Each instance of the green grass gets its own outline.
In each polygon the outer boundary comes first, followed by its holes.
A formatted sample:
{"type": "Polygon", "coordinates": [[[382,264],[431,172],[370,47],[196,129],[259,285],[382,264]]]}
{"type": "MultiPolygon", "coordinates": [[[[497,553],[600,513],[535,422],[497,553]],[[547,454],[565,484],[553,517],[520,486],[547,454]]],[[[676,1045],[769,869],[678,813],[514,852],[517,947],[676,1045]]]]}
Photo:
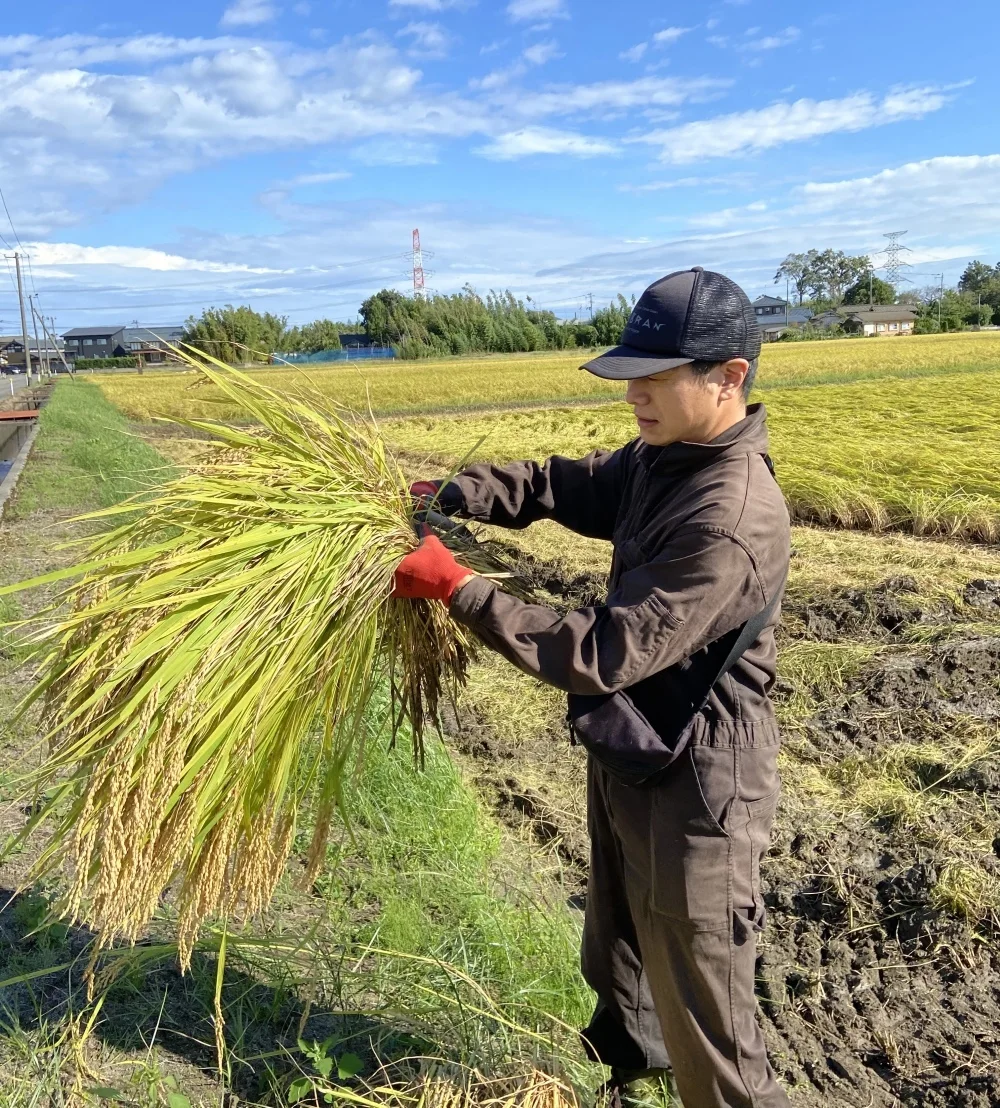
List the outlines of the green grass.
{"type": "Polygon", "coordinates": [[[40,429],[30,462],[22,474],[11,509],[13,518],[22,518],[37,510],[64,509],[81,512],[114,504],[173,473],[169,463],[138,437],[131,433],[126,419],[92,382],[61,381],[39,416],[40,429]]]}

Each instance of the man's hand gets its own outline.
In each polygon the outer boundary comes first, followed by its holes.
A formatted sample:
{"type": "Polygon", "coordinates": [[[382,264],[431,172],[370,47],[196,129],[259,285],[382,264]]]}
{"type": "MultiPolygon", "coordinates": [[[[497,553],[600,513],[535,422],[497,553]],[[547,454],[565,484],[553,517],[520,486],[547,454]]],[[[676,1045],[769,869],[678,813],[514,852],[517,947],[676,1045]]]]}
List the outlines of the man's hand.
{"type": "Polygon", "coordinates": [[[459,565],[451,553],[434,534],[428,533],[421,540],[419,547],[405,557],[396,569],[393,597],[414,599],[419,598],[440,600],[448,605],[454,592],[474,576],[468,569],[459,565]]]}
{"type": "Polygon", "coordinates": [[[441,482],[435,481],[422,480],[412,483],[409,489],[410,494],[417,503],[419,510],[425,510],[438,494],[441,482]]]}
{"type": "Polygon", "coordinates": [[[432,509],[446,516],[453,516],[462,511],[464,500],[460,487],[454,482],[439,480],[421,480],[412,484],[409,491],[414,502],[414,510],[420,512],[432,509]]]}

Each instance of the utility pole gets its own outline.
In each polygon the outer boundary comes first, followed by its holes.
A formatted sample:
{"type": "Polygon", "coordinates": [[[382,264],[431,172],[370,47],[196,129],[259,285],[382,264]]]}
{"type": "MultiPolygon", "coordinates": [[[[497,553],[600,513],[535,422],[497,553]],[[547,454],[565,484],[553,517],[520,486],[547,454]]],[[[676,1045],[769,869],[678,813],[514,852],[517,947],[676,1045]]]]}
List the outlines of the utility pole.
{"type": "Polygon", "coordinates": [[[593,293],[588,293],[588,298],[590,319],[593,320],[593,314],[594,316],[593,307],[593,293]]]}
{"type": "Polygon", "coordinates": [[[21,267],[19,253],[15,252],[13,256],[15,261],[16,277],[22,335],[22,340],[24,345],[26,368],[29,384],[31,375],[31,356],[25,308],[21,267]]]}
{"type": "Polygon", "coordinates": [[[873,309],[873,271],[870,267],[869,272],[869,304],[870,310],[873,309]]]}
{"type": "Polygon", "coordinates": [[[45,368],[45,372],[50,377],[52,373],[52,361],[50,357],[49,342],[48,332],[46,328],[44,316],[37,310],[32,297],[29,297],[29,301],[32,301],[31,307],[36,333],[36,343],[37,341],[37,324],[41,324],[43,336],[45,340],[43,357],[45,368]]]}
{"type": "Polygon", "coordinates": [[[46,357],[43,359],[41,346],[39,338],[37,320],[37,316],[32,294],[28,298],[31,314],[35,345],[39,360],[39,378],[41,379],[43,364],[45,368],[45,375],[49,376],[49,370],[47,360],[47,346],[46,349],[46,357]]]}
{"type": "Polygon", "coordinates": [[[789,279],[786,275],[786,293],[784,309],[785,321],[785,327],[788,328],[788,317],[789,295],[790,290],[789,285],[789,279]]]}
{"type": "Polygon", "coordinates": [[[54,317],[49,317],[49,321],[51,325],[52,331],[51,336],[44,317],[39,314],[39,318],[47,341],[51,340],[53,350],[59,357],[67,373],[69,373],[70,369],[63,353],[59,348],[55,338],[55,321],[54,317]]]}
{"type": "Polygon", "coordinates": [[[942,306],[944,287],[944,278],[945,274],[943,272],[939,274],[940,280],[940,284],[938,302],[938,315],[939,333],[941,329],[942,306]]]}

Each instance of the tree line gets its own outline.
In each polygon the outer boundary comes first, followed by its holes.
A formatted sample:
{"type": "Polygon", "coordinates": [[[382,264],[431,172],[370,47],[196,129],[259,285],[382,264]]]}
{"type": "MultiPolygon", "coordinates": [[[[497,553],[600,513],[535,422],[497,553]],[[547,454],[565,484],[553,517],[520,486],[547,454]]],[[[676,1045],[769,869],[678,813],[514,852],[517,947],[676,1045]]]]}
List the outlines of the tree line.
{"type": "Polygon", "coordinates": [[[393,346],[400,357],[413,358],[480,353],[524,352],[617,344],[634,304],[620,294],[610,305],[595,312],[587,322],[561,320],[552,312],[528,307],[511,292],[489,292],[484,298],[468,285],[460,293],[416,299],[386,288],[365,300],[359,311],[368,335],[376,344],[393,346]]]}
{"type": "Polygon", "coordinates": [[[976,260],[967,266],[955,289],[932,287],[906,290],[898,294],[892,284],[875,276],[873,263],[867,255],[851,256],[841,251],[812,249],[804,253],[789,254],[779,266],[774,279],[776,284],[785,280],[801,306],[809,306],[816,314],[829,309],[849,306],[902,304],[912,308],[917,314],[915,333],[962,330],[974,326],[986,326],[995,321],[1000,322],[1000,263],[994,266],[976,260]]]}
{"type": "MultiPolygon", "coordinates": [[[[257,312],[248,306],[213,308],[187,320],[184,341],[231,364],[255,360],[262,354],[312,353],[341,348],[341,335],[362,329],[374,345],[394,347],[398,357],[411,358],[608,346],[618,343],[636,300],[620,294],[585,320],[566,320],[515,297],[514,293],[491,291],[484,296],[468,285],[461,292],[418,299],[385,288],[362,302],[359,322],[347,323],[324,319],[289,327],[287,317],[257,312]]],[[[848,255],[841,251],[814,249],[785,257],[775,275],[775,283],[786,280],[800,304],[818,314],[831,308],[902,303],[917,311],[916,332],[952,331],[1000,320],[1000,263],[970,262],[955,289],[908,290],[898,295],[892,284],[875,276],[870,257],[848,255]]],[[[786,332],[785,338],[835,337],[843,333],[839,328],[819,329],[808,326],[786,332]]]]}
{"type": "Polygon", "coordinates": [[[253,311],[249,306],[212,308],[186,320],[184,342],[233,365],[259,359],[259,355],[310,353],[341,348],[340,334],[355,333],[362,328],[374,345],[393,347],[399,357],[412,358],[481,353],[523,352],[613,345],[618,342],[635,302],[619,294],[609,305],[596,311],[588,321],[560,320],[553,312],[527,307],[509,291],[488,293],[484,298],[468,285],[460,293],[416,299],[386,288],[365,300],[360,309],[360,323],[339,323],[326,319],[288,328],[287,317],[253,311]]]}
{"type": "Polygon", "coordinates": [[[287,317],[258,312],[247,306],[226,305],[222,308],[209,308],[199,317],[192,316],[186,321],[183,342],[230,364],[259,360],[261,355],[300,353],[313,353],[341,348],[340,334],[356,332],[359,325],[320,319],[307,324],[289,327],[287,317]]]}

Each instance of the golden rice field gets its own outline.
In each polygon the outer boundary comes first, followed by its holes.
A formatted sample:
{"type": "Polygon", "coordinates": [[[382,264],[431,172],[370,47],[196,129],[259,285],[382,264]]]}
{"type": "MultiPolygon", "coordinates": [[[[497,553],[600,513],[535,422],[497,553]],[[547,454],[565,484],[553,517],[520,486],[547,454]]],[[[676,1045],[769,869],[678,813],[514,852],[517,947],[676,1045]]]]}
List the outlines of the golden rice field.
{"type": "MultiPolygon", "coordinates": [[[[849,384],[775,388],[766,393],[773,458],[794,519],[876,530],[905,529],[917,534],[940,533],[993,541],[1000,535],[1000,405],[996,372],[944,373],[934,377],[893,378],[849,384]]],[[[636,435],[631,410],[621,403],[599,407],[567,408],[461,416],[417,416],[385,422],[385,434],[403,450],[442,469],[468,457],[501,461],[558,454],[580,456],[595,448],[615,448],[636,435]]]]}
{"type": "MultiPolygon", "coordinates": [[[[580,350],[482,358],[322,365],[305,369],[279,368],[255,371],[253,375],[267,385],[288,390],[314,389],[352,408],[372,411],[377,415],[573,403],[596,403],[620,399],[624,390],[622,383],[605,381],[578,368],[593,353],[580,350]]],[[[858,381],[880,377],[933,375],[942,372],[1000,370],[1000,331],[873,340],[850,340],[768,345],[763,349],[758,381],[761,392],[789,385],[810,385],[839,380],[858,381]]],[[[109,399],[133,420],[147,421],[157,416],[240,420],[242,412],[211,386],[196,385],[193,373],[172,371],[156,373],[94,375],[109,399]]]]}

